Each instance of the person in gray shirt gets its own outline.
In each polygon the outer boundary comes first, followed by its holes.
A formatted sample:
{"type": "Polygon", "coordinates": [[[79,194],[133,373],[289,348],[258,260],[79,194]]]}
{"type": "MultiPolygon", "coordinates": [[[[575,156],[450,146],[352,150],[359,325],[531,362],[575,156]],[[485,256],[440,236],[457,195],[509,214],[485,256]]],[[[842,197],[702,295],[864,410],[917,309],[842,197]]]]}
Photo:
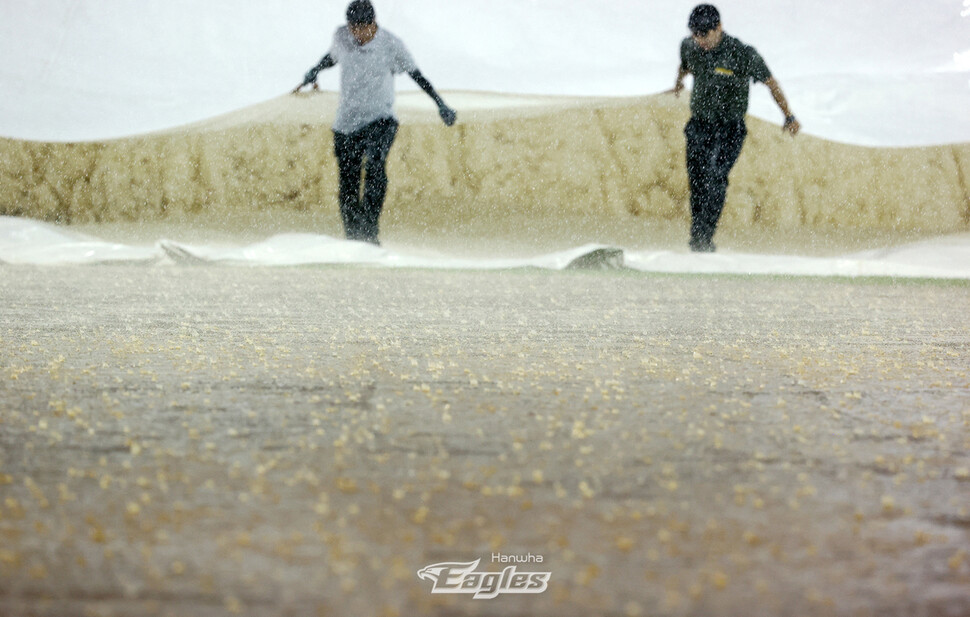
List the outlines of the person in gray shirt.
{"type": "Polygon", "coordinates": [[[295,94],[308,85],[318,88],[316,81],[319,72],[339,64],[341,68],[338,110],[333,126],[335,152],[339,170],[339,198],[340,210],[347,239],[378,243],[378,223],[387,191],[386,160],[399,126],[393,112],[395,75],[406,72],[437,104],[440,117],[448,127],[456,122],[456,112],[447,106],[428,80],[420,73],[414,60],[402,41],[386,29],[378,27],[374,8],[369,0],[354,0],[347,8],[347,25],[336,29],[329,52],[306,75],[303,82],[294,89],[295,94]],[[366,173],[363,193],[361,197],[361,172],[363,166],[366,173]]]}

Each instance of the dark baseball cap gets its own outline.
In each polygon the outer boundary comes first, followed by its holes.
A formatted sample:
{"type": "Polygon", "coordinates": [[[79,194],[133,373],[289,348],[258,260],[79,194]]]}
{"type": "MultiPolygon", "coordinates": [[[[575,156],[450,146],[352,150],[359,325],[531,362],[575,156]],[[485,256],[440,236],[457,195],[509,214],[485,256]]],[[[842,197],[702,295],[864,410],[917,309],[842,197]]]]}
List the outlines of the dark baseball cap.
{"type": "Polygon", "coordinates": [[[695,7],[691,12],[688,24],[690,31],[694,34],[699,35],[703,35],[715,28],[720,24],[720,16],[718,10],[713,5],[707,4],[702,4],[695,7]]]}
{"type": "Polygon", "coordinates": [[[353,26],[371,24],[376,22],[376,14],[373,6],[369,0],[355,0],[348,6],[346,15],[348,24],[353,26]]]}

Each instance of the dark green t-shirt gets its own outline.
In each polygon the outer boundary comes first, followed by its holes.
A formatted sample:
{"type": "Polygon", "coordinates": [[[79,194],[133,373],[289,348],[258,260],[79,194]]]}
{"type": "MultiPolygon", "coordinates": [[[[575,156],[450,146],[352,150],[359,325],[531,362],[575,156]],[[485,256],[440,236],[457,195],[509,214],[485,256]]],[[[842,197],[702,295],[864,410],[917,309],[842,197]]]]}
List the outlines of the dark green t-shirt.
{"type": "Polygon", "coordinates": [[[755,49],[724,33],[721,43],[713,50],[705,51],[690,37],[686,38],[681,45],[681,66],[695,77],[690,101],[692,116],[704,120],[722,122],[743,120],[748,106],[750,80],[764,82],[772,77],[763,59],[755,49]]]}

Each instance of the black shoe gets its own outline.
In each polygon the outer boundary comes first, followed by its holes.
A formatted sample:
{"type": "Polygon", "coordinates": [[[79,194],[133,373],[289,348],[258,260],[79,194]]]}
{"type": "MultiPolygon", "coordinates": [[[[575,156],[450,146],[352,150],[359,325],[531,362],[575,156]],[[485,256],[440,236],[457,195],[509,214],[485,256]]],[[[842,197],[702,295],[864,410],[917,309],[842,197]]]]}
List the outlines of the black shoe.
{"type": "Polygon", "coordinates": [[[716,247],[714,243],[710,241],[696,241],[692,240],[690,243],[690,250],[693,252],[708,253],[712,253],[716,251],[716,247]]]}
{"type": "Polygon", "coordinates": [[[349,233],[345,236],[348,240],[362,242],[371,244],[377,246],[381,246],[377,236],[373,236],[364,234],[356,233],[349,233]]]}

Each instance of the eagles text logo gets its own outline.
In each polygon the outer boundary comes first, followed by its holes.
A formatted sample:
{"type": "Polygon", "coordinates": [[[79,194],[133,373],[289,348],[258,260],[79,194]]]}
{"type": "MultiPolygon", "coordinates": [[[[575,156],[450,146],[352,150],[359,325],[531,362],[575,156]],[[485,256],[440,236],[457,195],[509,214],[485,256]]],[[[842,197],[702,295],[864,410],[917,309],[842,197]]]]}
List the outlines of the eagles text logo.
{"type": "Polygon", "coordinates": [[[475,599],[492,599],[501,594],[537,594],[546,591],[551,572],[519,572],[514,564],[506,567],[500,572],[476,572],[480,559],[473,562],[465,563],[446,562],[427,566],[416,573],[421,580],[432,581],[432,594],[470,594],[475,599]]]}

